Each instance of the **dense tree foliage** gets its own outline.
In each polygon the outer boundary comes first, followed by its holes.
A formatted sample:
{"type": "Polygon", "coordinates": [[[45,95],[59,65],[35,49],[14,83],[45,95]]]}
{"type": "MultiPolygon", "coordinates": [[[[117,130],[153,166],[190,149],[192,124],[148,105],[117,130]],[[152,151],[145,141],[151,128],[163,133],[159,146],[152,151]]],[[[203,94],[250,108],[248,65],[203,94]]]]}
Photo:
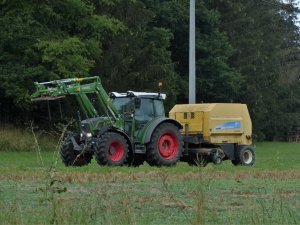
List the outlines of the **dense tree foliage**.
{"type": "Polygon", "coordinates": [[[221,1],[217,0],[210,3],[210,7],[218,10],[221,15],[221,29],[227,33],[235,51],[229,63],[241,73],[243,77],[243,81],[239,96],[239,100],[248,104],[252,115],[255,131],[262,138],[266,135],[268,139],[280,136],[291,128],[297,118],[297,112],[300,113],[299,104],[299,96],[295,95],[299,86],[300,71],[299,62],[300,58],[299,45],[299,29],[295,24],[295,22],[298,11],[294,6],[292,0],[289,5],[275,0],[264,1],[256,0],[252,1],[238,0],[233,2],[228,0],[221,1]]]}
{"type": "MultiPolygon", "coordinates": [[[[181,0],[42,0],[7,1],[0,1],[0,95],[0,108],[2,117],[19,118],[23,121],[44,111],[45,105],[35,105],[30,102],[30,94],[33,90],[33,81],[43,81],[71,77],[84,77],[99,74],[107,91],[125,91],[130,89],[140,91],[156,91],[158,81],[162,80],[164,84],[163,91],[168,94],[167,109],[177,102],[187,102],[188,65],[189,1],[181,0]]],[[[287,3],[277,0],[235,0],[202,0],[196,2],[197,102],[242,102],[248,104],[254,124],[254,131],[261,138],[271,139],[284,136],[292,127],[300,112],[300,93],[299,74],[300,48],[299,29],[295,23],[298,11],[293,0],[287,3]]],[[[72,111],[73,107],[67,107],[72,111]]]]}

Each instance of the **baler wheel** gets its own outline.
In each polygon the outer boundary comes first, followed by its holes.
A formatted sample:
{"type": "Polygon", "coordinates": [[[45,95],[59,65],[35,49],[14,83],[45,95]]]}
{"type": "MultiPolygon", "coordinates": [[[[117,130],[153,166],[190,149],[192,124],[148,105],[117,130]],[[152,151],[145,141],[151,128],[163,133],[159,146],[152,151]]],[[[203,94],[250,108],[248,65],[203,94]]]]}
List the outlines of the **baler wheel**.
{"type": "Polygon", "coordinates": [[[174,125],[170,123],[163,123],[156,128],[153,133],[150,141],[147,147],[146,158],[149,165],[154,166],[170,166],[175,165],[180,158],[182,154],[183,143],[181,135],[178,128],[174,125]]]}
{"type": "Polygon", "coordinates": [[[78,134],[68,133],[63,140],[61,145],[60,148],[60,153],[63,163],[67,166],[82,166],[86,165],[90,163],[93,156],[91,153],[87,153],[81,152],[74,150],[73,144],[71,138],[74,137],[78,144],[79,139],[79,135],[78,134]]]}
{"type": "Polygon", "coordinates": [[[250,146],[244,146],[236,151],[235,160],[232,160],[232,164],[235,165],[252,166],[255,162],[255,149],[250,146]]]}
{"type": "Polygon", "coordinates": [[[116,132],[106,132],[99,137],[97,143],[96,141],[95,157],[99,165],[120,166],[121,166],[126,163],[128,157],[129,149],[128,144],[125,138],[120,134],[116,132]]]}

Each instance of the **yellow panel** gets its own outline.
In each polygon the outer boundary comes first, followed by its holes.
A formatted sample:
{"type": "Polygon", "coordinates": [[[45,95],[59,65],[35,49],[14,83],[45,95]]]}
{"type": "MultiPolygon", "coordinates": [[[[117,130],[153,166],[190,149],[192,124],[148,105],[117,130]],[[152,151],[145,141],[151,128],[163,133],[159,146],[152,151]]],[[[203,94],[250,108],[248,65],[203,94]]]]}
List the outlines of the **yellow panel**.
{"type": "Polygon", "coordinates": [[[204,114],[203,127],[203,134],[204,140],[209,141],[207,142],[211,142],[210,138],[210,134],[209,119],[209,112],[205,112],[204,114]]]}
{"type": "Polygon", "coordinates": [[[213,103],[211,104],[180,104],[176,105],[171,109],[170,114],[178,112],[200,112],[198,111],[204,112],[208,112],[212,110],[216,104],[217,103],[213,103]]]}
{"type": "Polygon", "coordinates": [[[202,132],[203,128],[203,112],[177,112],[176,111],[174,120],[175,119],[182,124],[183,128],[182,134],[186,132],[186,127],[188,130],[189,134],[197,134],[202,132]]]}
{"type": "Polygon", "coordinates": [[[217,134],[213,134],[215,135],[211,135],[211,142],[217,144],[234,143],[241,144],[241,135],[231,134],[227,135],[217,134]]]}
{"type": "Polygon", "coordinates": [[[248,145],[252,144],[252,125],[248,110],[246,104],[228,103],[213,103],[209,104],[189,104],[175,105],[172,109],[169,114],[170,118],[175,119],[181,123],[184,128],[182,132],[185,132],[185,127],[188,126],[189,128],[189,134],[192,135],[202,134],[205,140],[214,143],[236,143],[248,145]],[[194,118],[191,117],[194,113],[194,118]]]}

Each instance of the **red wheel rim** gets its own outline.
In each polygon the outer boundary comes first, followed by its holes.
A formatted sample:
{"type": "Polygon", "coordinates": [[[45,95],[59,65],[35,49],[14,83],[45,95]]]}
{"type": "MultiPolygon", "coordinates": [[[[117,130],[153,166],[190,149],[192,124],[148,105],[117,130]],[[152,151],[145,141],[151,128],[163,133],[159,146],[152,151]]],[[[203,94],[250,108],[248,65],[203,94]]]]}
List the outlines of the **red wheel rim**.
{"type": "Polygon", "coordinates": [[[169,160],[173,159],[177,154],[178,152],[178,147],[179,145],[177,137],[174,134],[170,133],[165,133],[159,138],[158,145],[158,149],[160,154],[164,159],[169,160]]]}
{"type": "Polygon", "coordinates": [[[120,161],[122,158],[124,154],[124,147],[121,142],[120,142],[116,140],[117,141],[113,141],[110,145],[108,151],[108,155],[111,161],[120,161]]]}

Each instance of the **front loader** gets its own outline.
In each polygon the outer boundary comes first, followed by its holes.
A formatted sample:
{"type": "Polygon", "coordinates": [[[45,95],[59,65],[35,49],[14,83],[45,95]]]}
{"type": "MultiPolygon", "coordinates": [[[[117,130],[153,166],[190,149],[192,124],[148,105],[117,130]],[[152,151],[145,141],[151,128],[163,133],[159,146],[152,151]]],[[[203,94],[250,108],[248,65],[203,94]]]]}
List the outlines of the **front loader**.
{"type": "Polygon", "coordinates": [[[114,166],[130,165],[137,166],[146,161],[151,165],[156,166],[170,166],[176,164],[182,155],[183,149],[183,139],[179,130],[182,129],[182,125],[175,120],[165,117],[163,102],[167,95],[160,93],[136,92],[130,91],[123,93],[112,92],[108,95],[102,85],[99,77],[89,77],[85,78],[72,78],[40,83],[35,82],[36,92],[32,94],[32,101],[45,100],[53,100],[65,97],[69,95],[75,95],[85,119],[80,122],[80,132],[70,132],[65,136],[60,148],[61,157],[65,166],[82,166],[89,163],[94,156],[98,164],[114,166]]]}

